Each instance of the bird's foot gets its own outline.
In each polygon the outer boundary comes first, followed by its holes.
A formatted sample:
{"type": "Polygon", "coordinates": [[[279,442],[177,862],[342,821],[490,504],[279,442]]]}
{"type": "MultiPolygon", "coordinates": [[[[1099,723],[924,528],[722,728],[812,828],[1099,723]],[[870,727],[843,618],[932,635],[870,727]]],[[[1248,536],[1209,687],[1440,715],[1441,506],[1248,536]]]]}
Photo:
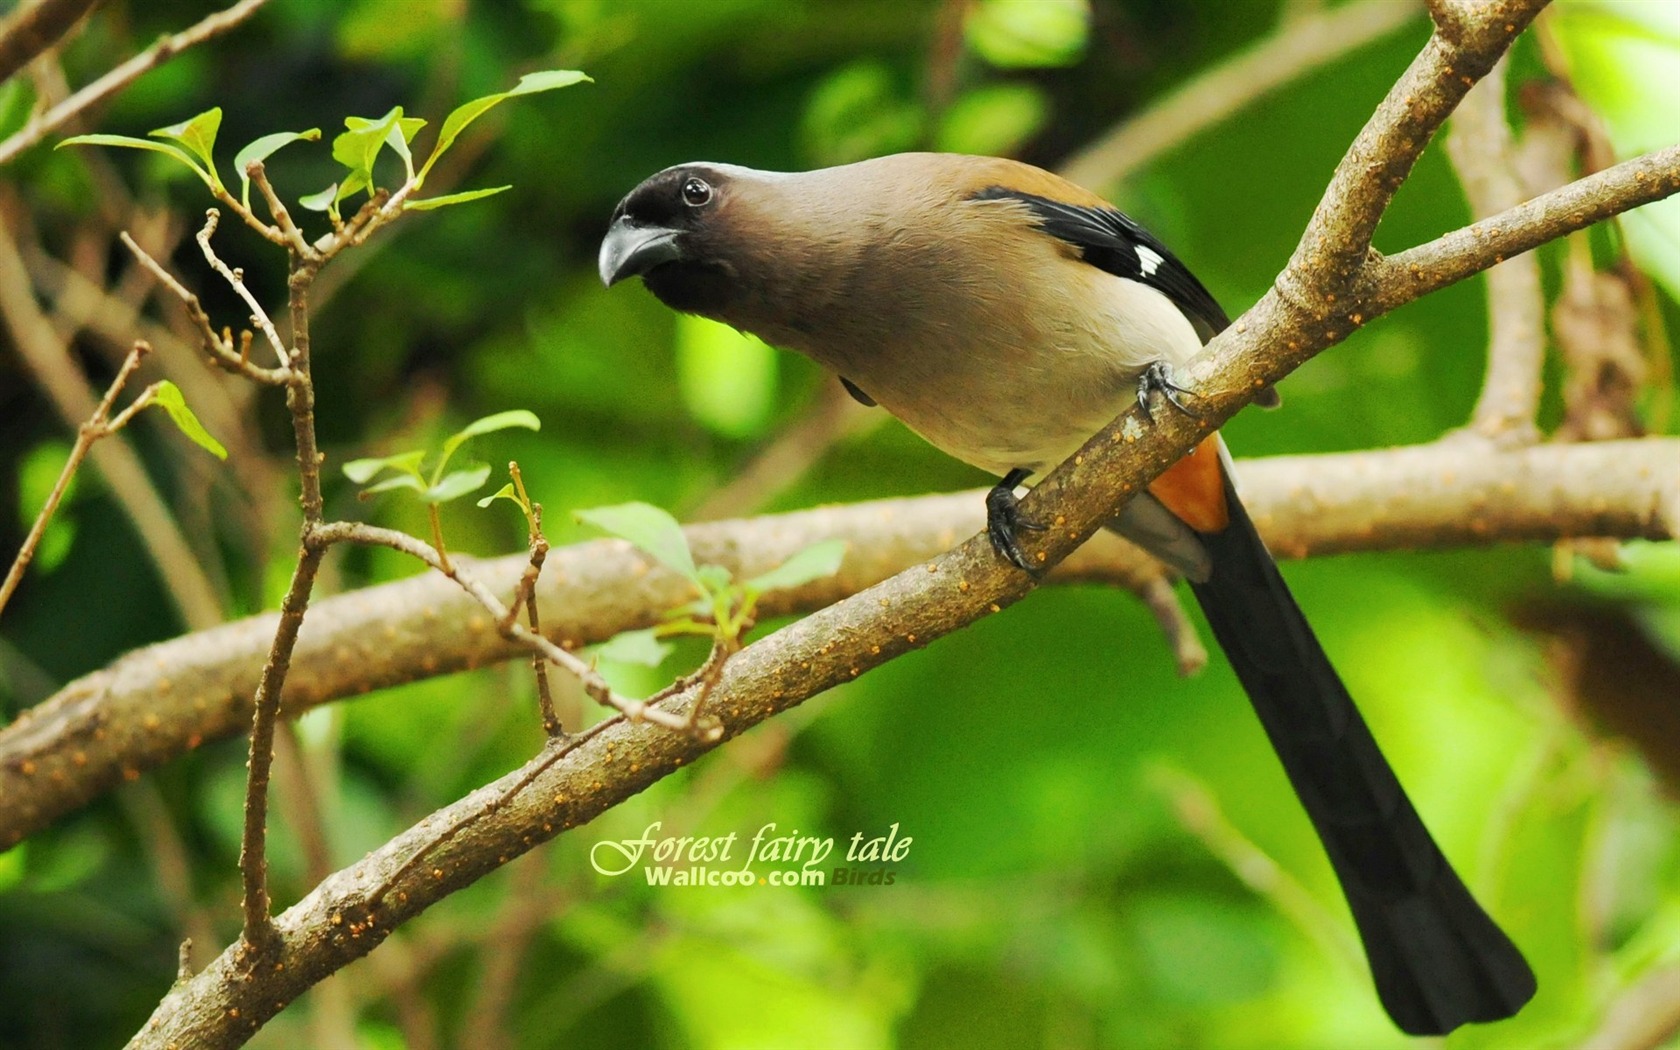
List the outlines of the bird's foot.
{"type": "Polygon", "coordinates": [[[1043,523],[1025,517],[1019,507],[1019,500],[1014,490],[1032,472],[1023,468],[1017,468],[1008,473],[986,496],[987,521],[987,534],[995,551],[1016,567],[1036,578],[1040,572],[1032,563],[1019,541],[1019,533],[1023,531],[1043,531],[1047,528],[1043,523]]]}
{"type": "Polygon", "coordinates": [[[1154,422],[1152,394],[1159,394],[1176,409],[1187,415],[1194,416],[1198,414],[1180,399],[1180,395],[1198,396],[1194,391],[1178,384],[1172,366],[1166,361],[1156,361],[1147,366],[1139,377],[1137,389],[1137,403],[1150,422],[1154,422]]]}

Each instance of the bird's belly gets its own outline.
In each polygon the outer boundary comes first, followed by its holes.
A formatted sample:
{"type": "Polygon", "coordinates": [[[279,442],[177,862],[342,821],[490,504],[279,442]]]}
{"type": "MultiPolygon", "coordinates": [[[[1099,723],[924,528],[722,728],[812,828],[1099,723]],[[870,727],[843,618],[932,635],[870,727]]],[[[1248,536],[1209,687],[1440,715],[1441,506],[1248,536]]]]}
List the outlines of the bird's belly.
{"type": "MultiPolygon", "coordinates": [[[[1151,362],[1181,365],[1200,349],[1200,339],[1178,308],[1155,290],[1090,269],[1093,283],[1082,302],[1101,301],[1107,308],[1095,314],[1074,311],[1080,289],[1069,289],[1069,308],[1058,312],[1056,297],[1043,297],[1044,308],[1030,316],[1007,308],[1009,303],[977,296],[955,308],[948,302],[926,316],[941,318],[940,324],[906,324],[900,331],[876,334],[878,351],[858,360],[831,363],[883,407],[940,450],[996,475],[1021,467],[1040,473],[1064,460],[1135,400],[1138,380],[1151,362]]],[[[896,316],[917,318],[914,311],[898,311],[896,316]]]]}

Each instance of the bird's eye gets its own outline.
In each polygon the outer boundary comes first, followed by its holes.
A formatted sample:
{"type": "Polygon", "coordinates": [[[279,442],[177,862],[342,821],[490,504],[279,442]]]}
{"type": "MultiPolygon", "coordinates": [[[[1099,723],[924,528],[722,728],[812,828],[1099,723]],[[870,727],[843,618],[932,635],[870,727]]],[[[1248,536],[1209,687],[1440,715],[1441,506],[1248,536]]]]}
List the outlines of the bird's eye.
{"type": "Polygon", "coordinates": [[[697,208],[703,206],[711,201],[713,194],[713,189],[707,182],[700,178],[691,176],[684,181],[681,188],[682,199],[688,206],[697,208]]]}

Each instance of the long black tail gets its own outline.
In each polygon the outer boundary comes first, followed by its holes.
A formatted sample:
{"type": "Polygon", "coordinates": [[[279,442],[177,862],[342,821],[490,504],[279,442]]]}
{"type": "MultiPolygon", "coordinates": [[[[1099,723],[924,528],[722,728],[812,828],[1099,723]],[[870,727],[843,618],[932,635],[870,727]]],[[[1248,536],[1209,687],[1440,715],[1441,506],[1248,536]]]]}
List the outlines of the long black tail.
{"type": "Polygon", "coordinates": [[[1493,1021],[1513,1016],[1536,992],[1536,979],[1518,949],[1476,902],[1431,837],[1291,595],[1228,481],[1231,523],[1222,533],[1201,535],[1212,557],[1212,578],[1192,588],[1239,678],[1321,840],[1342,886],[1365,948],[1378,994],[1391,1018],[1405,1032],[1417,1035],[1444,1034],[1465,1023],[1493,1021]]]}

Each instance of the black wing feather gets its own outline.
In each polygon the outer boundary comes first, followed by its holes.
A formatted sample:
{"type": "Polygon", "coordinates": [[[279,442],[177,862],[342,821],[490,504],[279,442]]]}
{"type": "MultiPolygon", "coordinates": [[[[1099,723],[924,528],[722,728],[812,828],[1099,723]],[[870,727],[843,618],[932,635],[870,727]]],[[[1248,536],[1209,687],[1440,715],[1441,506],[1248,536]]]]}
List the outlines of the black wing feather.
{"type": "Polygon", "coordinates": [[[1155,237],[1119,209],[1069,204],[1001,187],[991,187],[973,196],[977,200],[1009,200],[1021,203],[1031,211],[1043,231],[1080,249],[1083,260],[1111,274],[1147,285],[1164,294],[1188,316],[1204,343],[1230,325],[1229,317],[1198,279],[1155,237]],[[1147,261],[1140,248],[1156,258],[1147,261]]]}

